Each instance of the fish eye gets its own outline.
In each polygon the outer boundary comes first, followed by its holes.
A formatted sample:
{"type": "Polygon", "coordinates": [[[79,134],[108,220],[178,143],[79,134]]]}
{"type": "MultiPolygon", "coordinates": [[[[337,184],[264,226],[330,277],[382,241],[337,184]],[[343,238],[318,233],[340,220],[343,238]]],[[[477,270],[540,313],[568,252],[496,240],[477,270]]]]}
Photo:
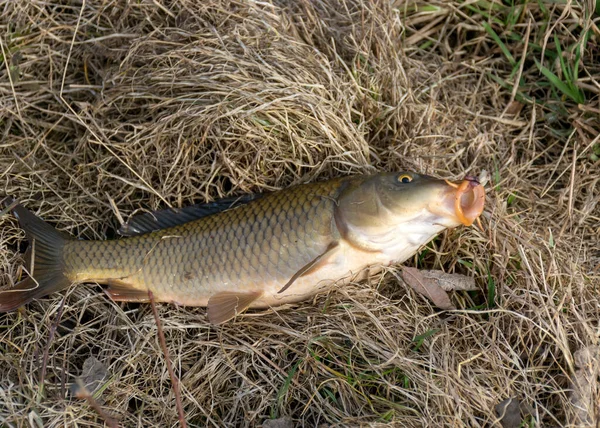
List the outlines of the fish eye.
{"type": "Polygon", "coordinates": [[[406,174],[402,174],[397,177],[398,182],[405,183],[410,183],[413,179],[410,175],[406,174]]]}

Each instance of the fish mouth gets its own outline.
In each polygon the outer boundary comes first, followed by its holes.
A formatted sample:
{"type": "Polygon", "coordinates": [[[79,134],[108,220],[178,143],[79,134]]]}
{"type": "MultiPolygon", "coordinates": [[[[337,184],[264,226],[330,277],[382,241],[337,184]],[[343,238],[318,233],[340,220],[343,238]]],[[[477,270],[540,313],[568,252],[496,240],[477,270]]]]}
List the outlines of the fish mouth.
{"type": "Polygon", "coordinates": [[[451,211],[459,222],[467,226],[472,225],[476,219],[480,216],[483,211],[485,200],[485,191],[483,187],[476,178],[467,176],[461,183],[457,184],[446,180],[446,183],[451,187],[444,197],[444,201],[443,205],[450,211],[451,211]]]}

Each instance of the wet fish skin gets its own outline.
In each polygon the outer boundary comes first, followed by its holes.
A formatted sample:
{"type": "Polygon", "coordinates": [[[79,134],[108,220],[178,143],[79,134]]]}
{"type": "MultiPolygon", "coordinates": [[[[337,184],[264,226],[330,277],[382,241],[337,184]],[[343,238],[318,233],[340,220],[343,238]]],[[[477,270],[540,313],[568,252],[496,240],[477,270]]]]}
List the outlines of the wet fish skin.
{"type": "Polygon", "coordinates": [[[171,228],[133,237],[109,241],[69,241],[65,246],[64,255],[66,274],[71,281],[109,283],[108,292],[116,299],[129,300],[128,295],[134,300],[147,300],[147,290],[151,290],[157,301],[172,302],[182,305],[206,306],[211,295],[225,290],[250,291],[263,288],[268,283],[285,284],[299,269],[324,252],[331,241],[340,238],[333,222],[334,200],[342,182],[338,181],[294,187],[285,192],[276,192],[251,203],[224,212],[171,228]]]}
{"type": "Polygon", "coordinates": [[[438,233],[446,228],[473,221],[481,212],[485,195],[481,186],[474,182],[464,182],[461,186],[414,173],[385,173],[369,176],[354,176],[298,186],[269,194],[228,210],[172,227],[122,239],[106,241],[81,241],[66,237],[18,204],[13,210],[34,246],[33,274],[10,290],[0,293],[0,311],[12,310],[34,299],[65,288],[74,282],[95,282],[107,285],[106,291],[115,301],[148,301],[150,290],[156,301],[207,307],[209,320],[217,324],[226,321],[249,307],[269,307],[302,300],[337,282],[345,283],[361,274],[366,267],[402,262],[438,233]]]}

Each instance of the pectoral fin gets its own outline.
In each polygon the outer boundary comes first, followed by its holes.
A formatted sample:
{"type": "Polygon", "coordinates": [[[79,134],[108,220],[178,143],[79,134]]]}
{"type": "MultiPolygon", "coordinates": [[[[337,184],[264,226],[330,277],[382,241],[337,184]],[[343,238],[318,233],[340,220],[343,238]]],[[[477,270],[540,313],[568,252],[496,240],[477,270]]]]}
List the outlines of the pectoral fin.
{"type": "Polygon", "coordinates": [[[304,266],[297,272],[292,277],[277,294],[280,294],[289,288],[297,279],[301,277],[309,274],[315,271],[329,262],[329,258],[339,246],[339,242],[332,242],[323,253],[304,266]]]}
{"type": "Polygon", "coordinates": [[[262,295],[262,291],[256,291],[254,292],[220,292],[210,297],[207,306],[207,313],[210,323],[215,324],[221,324],[233,318],[245,310],[257,299],[262,295]]]}

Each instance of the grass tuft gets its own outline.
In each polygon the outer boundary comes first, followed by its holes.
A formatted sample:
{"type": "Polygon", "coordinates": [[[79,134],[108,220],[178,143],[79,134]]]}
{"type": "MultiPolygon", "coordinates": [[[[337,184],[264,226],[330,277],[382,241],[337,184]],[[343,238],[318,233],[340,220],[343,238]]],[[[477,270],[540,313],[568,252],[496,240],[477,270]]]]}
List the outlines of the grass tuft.
{"type": "MultiPolygon", "coordinates": [[[[516,396],[527,410],[522,426],[566,426],[574,419],[569,389],[574,369],[572,352],[598,342],[600,255],[598,239],[600,219],[600,65],[598,1],[514,0],[400,0],[395,2],[356,0],[291,1],[195,0],[136,2],[79,2],[4,2],[0,22],[0,181],[2,192],[15,197],[61,230],[84,239],[113,238],[120,222],[137,212],[286,187],[293,184],[379,170],[412,170],[454,180],[486,170],[491,175],[482,228],[459,228],[442,234],[408,265],[473,275],[481,290],[450,294],[457,311],[438,311],[386,272],[287,309],[251,312],[217,329],[206,323],[204,309],[158,305],[166,346],[179,380],[182,407],[189,426],[257,426],[274,417],[289,416],[300,426],[494,426],[496,404],[516,396]]],[[[19,312],[0,315],[0,426],[104,426],[103,418],[87,401],[74,399],[67,393],[89,356],[105,365],[110,380],[92,398],[121,426],[175,426],[178,422],[177,406],[150,305],[113,303],[92,284],[34,302],[19,312]]],[[[23,260],[17,253],[25,237],[13,217],[0,217],[1,285],[9,287],[20,276],[23,260]]]]}

